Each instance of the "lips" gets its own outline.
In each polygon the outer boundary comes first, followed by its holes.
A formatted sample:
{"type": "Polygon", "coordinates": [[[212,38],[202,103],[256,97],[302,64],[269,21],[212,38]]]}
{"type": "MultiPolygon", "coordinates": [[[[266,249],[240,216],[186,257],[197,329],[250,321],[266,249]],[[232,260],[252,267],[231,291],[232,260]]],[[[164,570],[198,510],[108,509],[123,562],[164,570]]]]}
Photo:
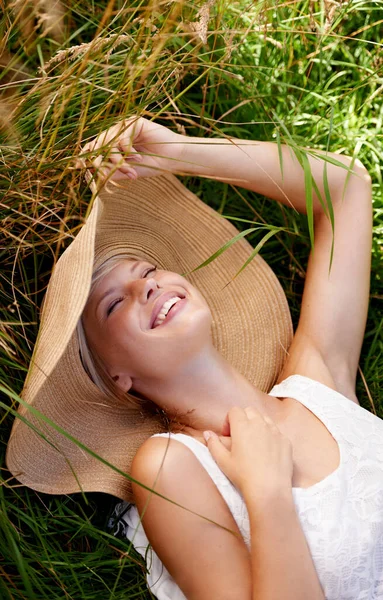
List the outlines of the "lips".
{"type": "Polygon", "coordinates": [[[182,300],[186,296],[177,291],[170,291],[161,295],[157,300],[154,306],[151,317],[150,322],[150,329],[152,329],[157,317],[166,301],[176,296],[180,297],[182,300]]]}

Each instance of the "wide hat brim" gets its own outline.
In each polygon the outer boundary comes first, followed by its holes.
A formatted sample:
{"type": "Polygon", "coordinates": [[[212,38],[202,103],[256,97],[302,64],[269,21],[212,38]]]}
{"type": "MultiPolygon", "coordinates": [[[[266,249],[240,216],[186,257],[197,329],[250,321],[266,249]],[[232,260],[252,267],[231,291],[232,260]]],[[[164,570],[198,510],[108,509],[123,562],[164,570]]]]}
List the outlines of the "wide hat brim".
{"type": "MultiPolygon", "coordinates": [[[[168,174],[104,188],[97,196],[86,223],[56,264],[47,289],[38,336],[22,395],[23,404],[19,408],[20,417],[15,420],[8,445],[6,460],[8,468],[20,482],[38,491],[55,494],[88,491],[106,492],[126,500],[131,500],[131,485],[128,476],[131,462],[139,446],[151,435],[165,429],[158,418],[130,405],[111,400],[94,385],[84,370],[80,358],[76,327],[88,298],[93,269],[115,253],[128,252],[149,259],[164,269],[180,273],[188,273],[197,267],[237,234],[236,228],[185,188],[178,179],[168,174]]],[[[286,297],[274,273],[260,256],[256,256],[233,282],[229,283],[249,257],[253,249],[243,237],[208,265],[186,277],[199,289],[209,304],[213,318],[212,333],[214,345],[230,363],[260,390],[268,392],[275,382],[283,366],[292,337],[292,325],[286,297]]]]}

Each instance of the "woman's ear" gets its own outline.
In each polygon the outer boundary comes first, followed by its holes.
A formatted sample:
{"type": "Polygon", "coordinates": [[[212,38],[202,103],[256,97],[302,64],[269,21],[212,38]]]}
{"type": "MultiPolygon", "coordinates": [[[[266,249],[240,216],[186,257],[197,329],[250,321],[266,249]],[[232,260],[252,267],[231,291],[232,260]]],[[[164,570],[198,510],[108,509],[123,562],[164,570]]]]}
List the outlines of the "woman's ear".
{"type": "Polygon", "coordinates": [[[132,380],[130,376],[126,373],[120,373],[118,374],[111,374],[111,376],[113,380],[119,389],[125,393],[129,392],[132,386],[132,380]]]}

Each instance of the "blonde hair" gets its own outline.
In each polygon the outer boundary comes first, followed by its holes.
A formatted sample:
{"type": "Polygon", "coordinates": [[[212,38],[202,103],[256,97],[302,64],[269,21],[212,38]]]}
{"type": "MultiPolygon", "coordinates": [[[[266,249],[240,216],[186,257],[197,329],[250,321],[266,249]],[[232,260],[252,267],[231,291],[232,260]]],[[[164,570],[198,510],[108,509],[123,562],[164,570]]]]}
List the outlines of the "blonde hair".
{"type": "MultiPolygon", "coordinates": [[[[178,416],[175,416],[170,420],[167,414],[149,399],[144,397],[134,390],[128,392],[124,392],[118,387],[108,371],[105,365],[95,350],[89,342],[86,336],[82,317],[80,317],[76,330],[78,339],[80,358],[84,369],[91,380],[100,390],[103,393],[112,400],[124,403],[128,402],[133,408],[139,408],[148,413],[159,417],[165,431],[179,432],[183,431],[184,425],[178,420],[178,416]]],[[[148,260],[130,253],[121,252],[107,259],[97,267],[93,273],[90,290],[88,297],[92,294],[97,283],[115,267],[121,262],[125,260],[148,260]]]]}
{"type": "MultiPolygon", "coordinates": [[[[104,363],[87,339],[84,327],[82,315],[78,322],[76,330],[78,339],[80,356],[83,367],[89,377],[96,386],[106,395],[112,399],[125,402],[128,400],[133,406],[141,407],[143,403],[152,403],[135,392],[125,393],[118,387],[108,371],[104,363]]],[[[130,253],[122,252],[107,259],[97,267],[93,273],[89,295],[88,298],[92,294],[98,282],[120,263],[126,260],[142,260],[144,259],[130,253]]]]}

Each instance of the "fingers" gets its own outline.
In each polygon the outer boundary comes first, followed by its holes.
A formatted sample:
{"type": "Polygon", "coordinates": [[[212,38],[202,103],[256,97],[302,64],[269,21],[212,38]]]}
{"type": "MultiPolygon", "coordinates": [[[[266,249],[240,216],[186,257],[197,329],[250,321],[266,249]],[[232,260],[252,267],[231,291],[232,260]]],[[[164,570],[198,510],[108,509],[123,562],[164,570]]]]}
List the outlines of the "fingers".
{"type": "Polygon", "coordinates": [[[225,418],[225,420],[222,427],[222,431],[221,432],[222,436],[229,436],[230,434],[230,424],[228,414],[227,414],[225,418]]]}
{"type": "Polygon", "coordinates": [[[230,451],[232,447],[232,440],[230,436],[219,436],[219,439],[220,441],[226,449],[230,451]]]}
{"type": "Polygon", "coordinates": [[[124,152],[131,152],[133,148],[135,127],[131,127],[126,121],[122,121],[99,134],[95,139],[85,145],[86,151],[91,153],[94,152],[103,151],[109,158],[109,154],[121,151],[124,152]],[[128,127],[130,129],[129,134],[127,131],[128,127]]]}
{"type": "Polygon", "coordinates": [[[117,147],[113,147],[110,152],[108,157],[112,167],[112,169],[108,174],[114,179],[120,179],[121,177],[117,171],[121,173],[131,179],[137,179],[137,173],[133,166],[132,167],[129,163],[130,156],[124,157],[120,152],[120,145],[117,147]]]}
{"type": "Polygon", "coordinates": [[[106,165],[103,165],[103,158],[102,156],[98,156],[92,161],[90,170],[97,173],[101,178],[104,181],[107,177],[107,170],[106,165]]]}
{"type": "Polygon", "coordinates": [[[108,153],[107,157],[110,162],[111,163],[117,167],[123,172],[124,172],[128,171],[128,167],[125,167],[125,160],[121,153],[120,154],[119,147],[117,146],[113,146],[108,153]]]}
{"type": "Polygon", "coordinates": [[[262,413],[254,406],[244,408],[238,407],[233,407],[227,414],[221,430],[221,436],[219,437],[214,432],[208,431],[204,432],[204,436],[207,442],[213,440],[211,443],[216,444],[217,440],[227,448],[231,445],[231,438],[239,439],[236,435],[240,436],[243,431],[243,426],[253,421],[255,426],[266,425],[271,429],[279,431],[278,427],[270,417],[262,413]],[[225,438],[229,439],[230,441],[229,445],[225,444],[225,438]]]}
{"type": "Polygon", "coordinates": [[[234,407],[230,409],[227,415],[229,423],[231,436],[235,439],[239,439],[244,426],[245,426],[251,421],[262,420],[262,417],[258,410],[253,407],[248,407],[244,409],[240,407],[234,407]]]}
{"type": "Polygon", "coordinates": [[[249,420],[253,419],[262,418],[263,416],[258,409],[257,409],[253,406],[248,407],[244,408],[244,411],[249,420]]]}
{"type": "Polygon", "coordinates": [[[278,429],[278,428],[274,421],[266,415],[263,415],[263,418],[264,420],[270,427],[278,429]]]}
{"type": "Polygon", "coordinates": [[[133,147],[134,124],[134,118],[119,122],[107,130],[102,132],[93,140],[84,145],[80,155],[76,162],[76,168],[86,168],[96,171],[99,176],[104,180],[108,178],[117,179],[122,179],[121,174],[129,177],[132,179],[137,179],[137,173],[134,167],[130,166],[129,162],[140,162],[142,158],[133,147]],[[128,135],[127,131],[128,127],[130,130],[128,135]]]}
{"type": "Polygon", "coordinates": [[[203,434],[209,450],[212,456],[217,463],[221,470],[226,470],[225,468],[227,464],[230,459],[230,452],[221,441],[217,434],[211,431],[204,431],[203,434]]]}
{"type": "MultiPolygon", "coordinates": [[[[242,427],[245,423],[254,422],[255,425],[261,426],[266,424],[270,429],[279,431],[278,427],[272,419],[267,415],[261,412],[254,406],[244,408],[238,407],[231,408],[227,415],[225,423],[224,424],[223,431],[229,429],[229,435],[236,437],[240,435],[242,427]],[[227,421],[228,425],[225,425],[227,421]]],[[[226,436],[226,433],[222,434],[226,436]]]]}
{"type": "Polygon", "coordinates": [[[267,415],[264,413],[262,413],[254,407],[252,405],[251,407],[247,407],[244,409],[247,416],[249,420],[255,419],[262,420],[271,426],[276,426],[274,421],[267,415]]]}
{"type": "Polygon", "coordinates": [[[137,170],[134,167],[135,163],[142,163],[143,157],[131,146],[127,155],[127,148],[129,147],[127,143],[115,145],[109,148],[106,155],[99,154],[94,157],[94,153],[101,149],[100,145],[102,141],[98,140],[88,144],[84,147],[82,152],[88,156],[80,156],[76,164],[80,168],[87,168],[98,175],[104,183],[107,179],[118,180],[127,177],[133,180],[138,178],[137,170]]]}

